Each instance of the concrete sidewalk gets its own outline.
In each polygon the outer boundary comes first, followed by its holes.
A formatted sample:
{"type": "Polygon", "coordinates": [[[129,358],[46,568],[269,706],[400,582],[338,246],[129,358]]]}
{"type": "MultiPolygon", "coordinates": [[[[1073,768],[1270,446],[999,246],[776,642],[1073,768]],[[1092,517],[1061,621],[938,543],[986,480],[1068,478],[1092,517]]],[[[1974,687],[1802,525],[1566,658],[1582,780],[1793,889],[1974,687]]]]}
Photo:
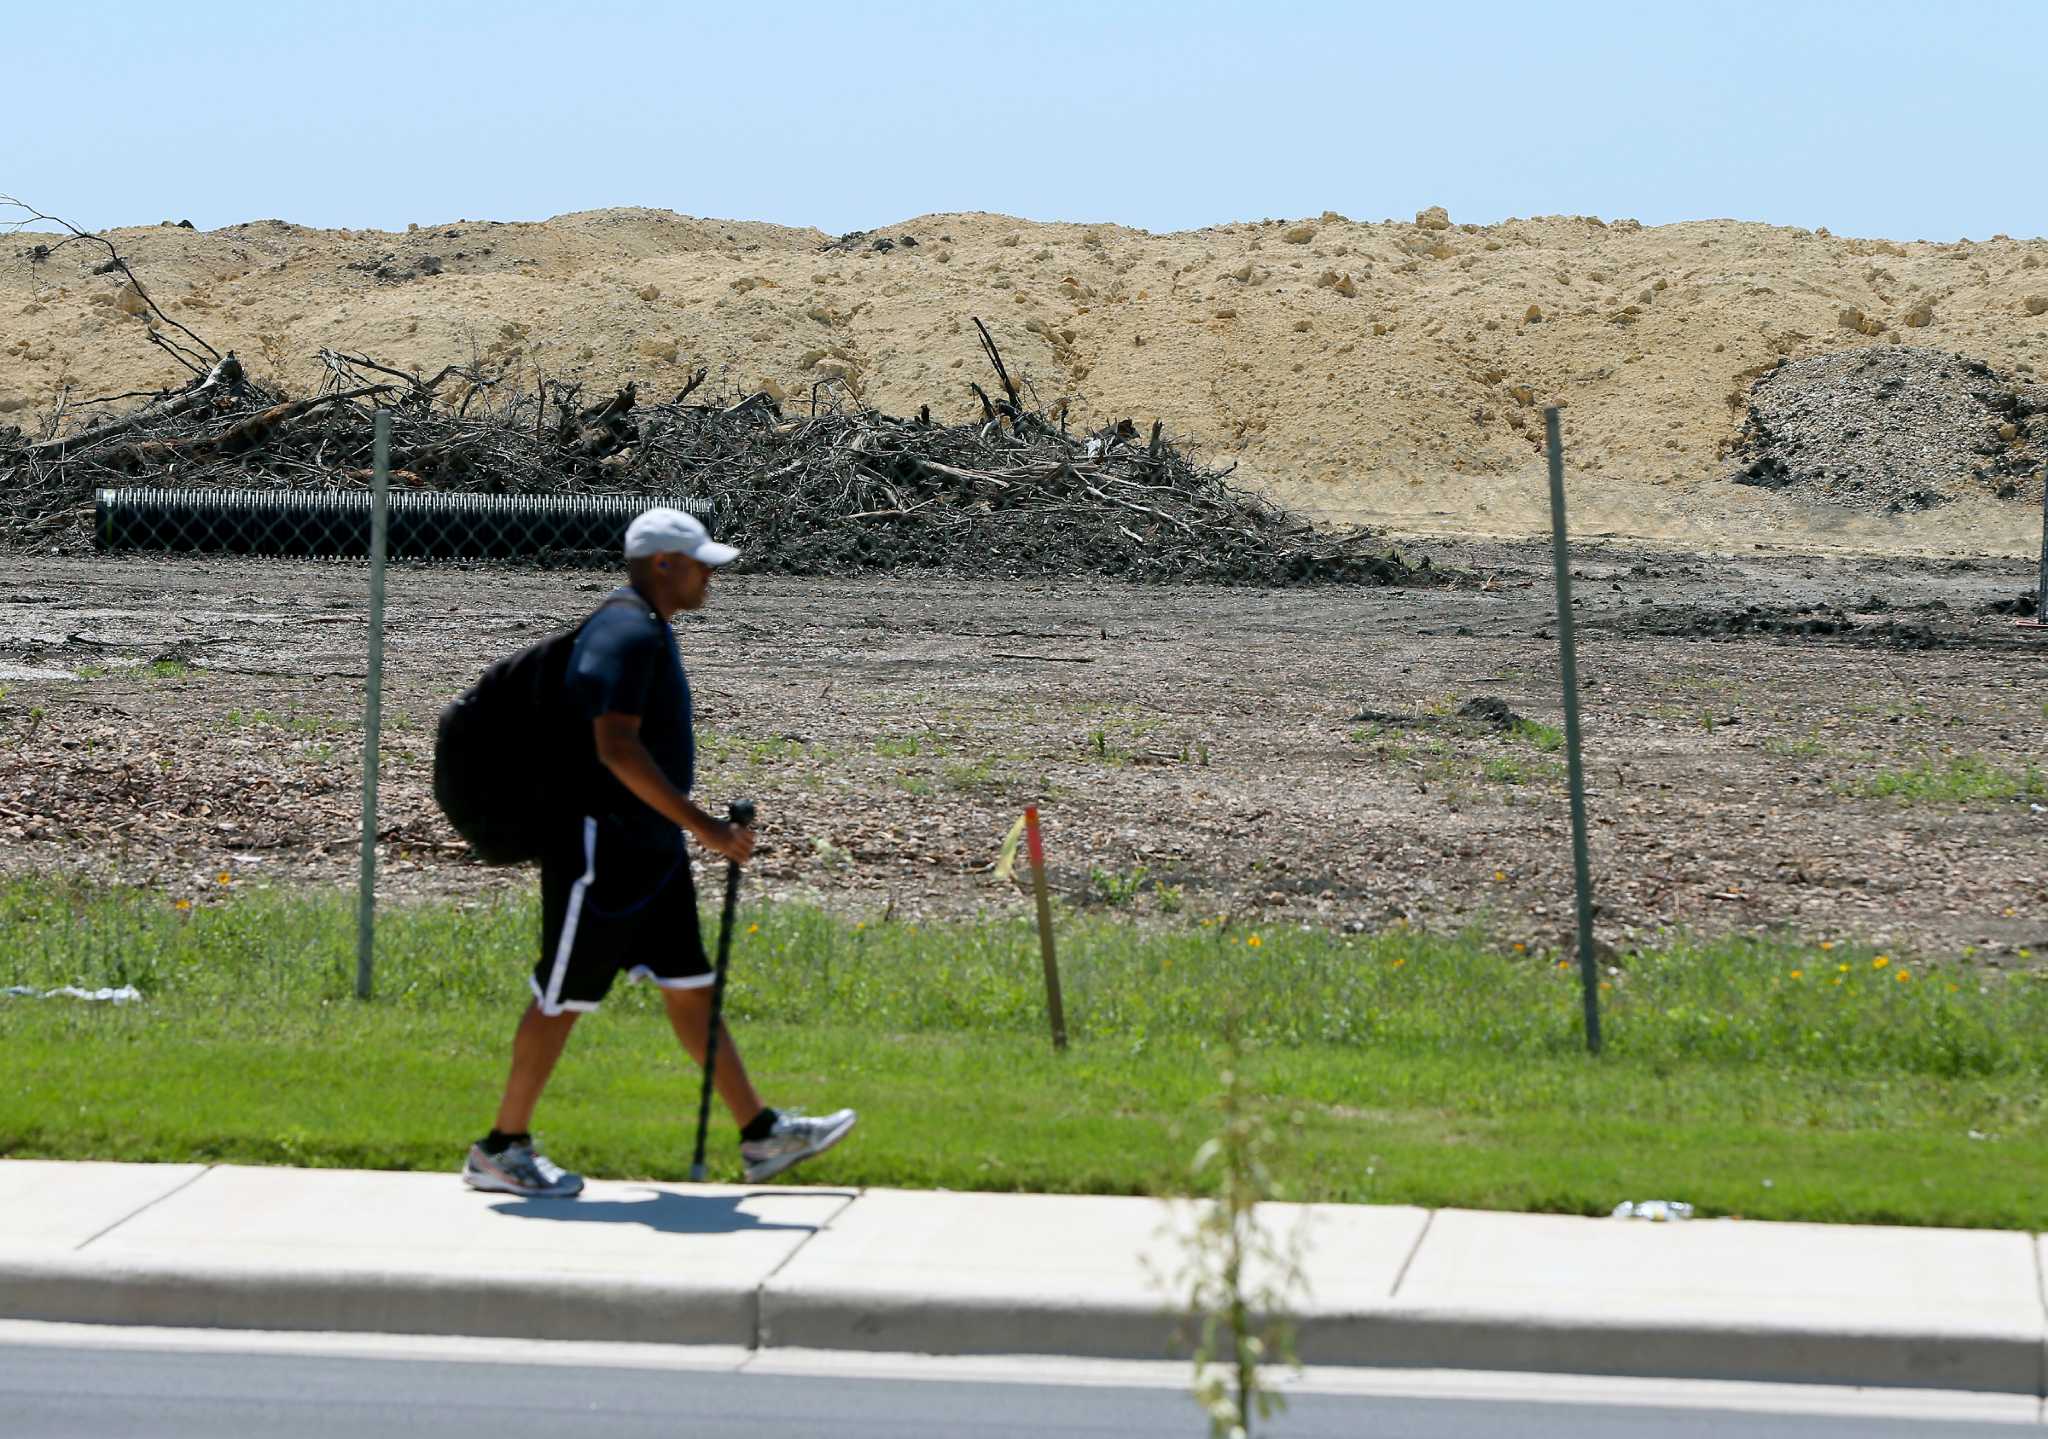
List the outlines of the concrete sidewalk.
{"type": "MultiPolygon", "coordinates": [[[[255,1329],[439,1334],[960,1354],[1041,1354],[1148,1360],[1176,1356],[1177,1299],[1154,1275],[1178,1273],[1185,1213],[1149,1199],[594,1183],[578,1201],[535,1201],[470,1193],[453,1174],[0,1161],[0,1318],[255,1329]]],[[[1908,1386],[2040,1395],[2048,1391],[2048,1321],[2041,1241],[2030,1234],[1711,1221],[1672,1224],[1391,1207],[1274,1205],[1261,1214],[1280,1233],[1302,1226],[1311,1292],[1296,1308],[1301,1359],[1316,1364],[1908,1386]]]]}

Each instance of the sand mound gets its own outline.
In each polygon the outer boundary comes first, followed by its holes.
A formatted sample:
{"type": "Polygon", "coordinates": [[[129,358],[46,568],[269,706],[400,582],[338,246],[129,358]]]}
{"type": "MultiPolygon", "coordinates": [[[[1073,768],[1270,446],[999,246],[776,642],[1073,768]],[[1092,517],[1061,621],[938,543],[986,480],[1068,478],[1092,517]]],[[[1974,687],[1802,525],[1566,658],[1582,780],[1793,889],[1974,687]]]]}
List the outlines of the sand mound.
{"type": "MultiPolygon", "coordinates": [[[[701,365],[721,392],[770,388],[796,398],[828,378],[886,412],[972,419],[980,350],[969,317],[984,317],[1051,413],[1064,402],[1076,429],[1162,417],[1172,435],[1240,468],[1235,476],[1325,519],[1511,531],[1540,523],[1540,405],[1562,400],[1573,480],[1615,528],[1716,524],[1780,499],[1724,482],[1751,381],[1767,365],[1883,343],[1968,353],[2025,382],[2048,357],[2048,242],[1893,243],[1721,220],[1647,229],[1632,222],[1556,216],[1475,227],[1431,209],[1411,221],[1357,222],[1335,214],[1159,235],[1112,225],[1036,224],[988,214],[931,215],[842,241],[815,231],[615,209],[518,224],[453,222],[395,233],[311,230],[269,220],[200,233],[171,226],[112,232],[165,312],[295,393],[314,386],[321,346],[371,354],[422,374],[472,359],[524,375],[583,381],[591,394],[637,378],[648,393],[672,393],[701,365]]],[[[26,425],[58,403],[183,382],[180,368],[144,338],[150,318],[82,246],[33,257],[34,237],[21,235],[0,253],[0,424],[26,425]]]]}
{"type": "Polygon", "coordinates": [[[1796,489],[1810,496],[1866,510],[1900,512],[1946,504],[1973,490],[2001,498],[2017,498],[2048,452],[2048,385],[2014,383],[1983,362],[1933,350],[1886,345],[1781,364],[1758,379],[1749,398],[1747,421],[1738,442],[1739,482],[1775,489],[1796,489]]]}

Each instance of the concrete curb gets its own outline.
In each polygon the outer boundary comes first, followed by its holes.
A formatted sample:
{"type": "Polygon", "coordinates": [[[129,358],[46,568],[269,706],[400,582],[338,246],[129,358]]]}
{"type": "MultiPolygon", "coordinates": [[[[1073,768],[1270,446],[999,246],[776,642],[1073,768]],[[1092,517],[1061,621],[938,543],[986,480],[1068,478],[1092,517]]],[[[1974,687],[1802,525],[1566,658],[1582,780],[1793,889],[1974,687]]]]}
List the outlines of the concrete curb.
{"type": "Polygon", "coordinates": [[[2035,1334],[1990,1329],[1844,1327],[1827,1329],[1772,1321],[1722,1322],[1645,1318],[1608,1320],[1545,1314],[1394,1306],[1375,1313],[1325,1318],[1299,1345],[1303,1362],[1356,1365],[1360,1360],[1336,1356],[1372,1353],[1372,1366],[1394,1368],[1434,1367],[1664,1379],[1728,1380],[1980,1391],[2041,1397],[2045,1347],[2035,1334]]]}
{"type": "MultiPolygon", "coordinates": [[[[1026,1354],[1114,1360],[1184,1358],[1181,1318],[1161,1306],[973,1297],[917,1298],[851,1286],[798,1292],[643,1277],[511,1276],[448,1271],[298,1270],[99,1261],[80,1256],[64,1259],[0,1259],[0,1316],[20,1320],[203,1328],[408,1334],[974,1356],[1026,1354]]],[[[1976,1332],[1658,1321],[1610,1322],[1553,1315],[1409,1308],[1396,1304],[1357,1313],[1321,1312],[1300,1321],[1296,1344],[1303,1363],[1364,1368],[1449,1369],[1917,1388],[2042,1396],[2044,1344],[2033,1335],[1986,1327],[1976,1332]]]]}
{"type": "MultiPolygon", "coordinates": [[[[1440,1369],[1925,1388],[2042,1396],[2044,1352],[2038,1337],[2017,1332],[1869,1329],[1828,1331],[1768,1322],[1721,1324],[1656,1321],[1614,1322],[1525,1313],[1435,1310],[1394,1305],[1356,1313],[1320,1311],[1297,1324],[1296,1350],[1304,1364],[1363,1368],[1440,1369]]],[[[762,1296],[759,1347],[971,1355],[1062,1355],[1121,1360],[1158,1360],[1186,1355],[1185,1324],[1164,1309],[1089,1303],[923,1302],[851,1288],[778,1295],[772,1288],[762,1296]]]]}
{"type": "Polygon", "coordinates": [[[749,1286],[685,1284],[633,1277],[531,1276],[445,1272],[186,1266],[162,1262],[98,1261],[81,1256],[67,1261],[0,1259],[0,1317],[59,1322],[264,1330],[457,1335],[475,1337],[754,1346],[758,1327],[758,1292],[749,1286]]]}
{"type": "Polygon", "coordinates": [[[761,1296],[761,1348],[923,1353],[957,1356],[1040,1355],[1120,1360],[1162,1360],[1186,1356],[1189,1346],[1176,1343],[1183,1321],[1162,1302],[1148,1306],[1074,1298],[1065,1301],[1005,1296],[949,1296],[944,1301],[856,1286],[812,1286],[792,1293],[770,1284],[761,1296]]]}
{"type": "MultiPolygon", "coordinates": [[[[1176,1272],[1188,1209],[1130,1198],[593,1183],[580,1201],[524,1201],[472,1194],[449,1175],[0,1161],[0,1319],[117,1325],[667,1344],[757,1349],[1156,1361],[1185,1358],[1187,1323],[1158,1274],[1176,1272]]],[[[1555,1216],[1327,1205],[1274,1206],[1266,1221],[1306,1242],[1311,1290],[1296,1306],[1296,1352],[1308,1365],[1817,1384],[2048,1396],[2048,1297],[2042,1292],[2043,1241],[2027,1234],[1703,1221],[1669,1227],[1555,1216]]]]}

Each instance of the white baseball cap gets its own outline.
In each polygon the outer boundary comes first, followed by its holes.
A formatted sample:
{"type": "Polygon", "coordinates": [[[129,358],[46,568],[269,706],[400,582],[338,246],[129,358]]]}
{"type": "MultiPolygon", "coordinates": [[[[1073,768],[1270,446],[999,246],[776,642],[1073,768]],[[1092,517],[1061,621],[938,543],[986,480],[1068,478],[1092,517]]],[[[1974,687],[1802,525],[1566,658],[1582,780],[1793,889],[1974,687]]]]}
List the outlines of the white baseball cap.
{"type": "Polygon", "coordinates": [[[630,560],[666,553],[681,553],[712,567],[724,566],[739,557],[738,549],[712,540],[701,521],[689,513],[670,507],[657,507],[638,515],[627,527],[624,544],[625,557],[630,560]]]}

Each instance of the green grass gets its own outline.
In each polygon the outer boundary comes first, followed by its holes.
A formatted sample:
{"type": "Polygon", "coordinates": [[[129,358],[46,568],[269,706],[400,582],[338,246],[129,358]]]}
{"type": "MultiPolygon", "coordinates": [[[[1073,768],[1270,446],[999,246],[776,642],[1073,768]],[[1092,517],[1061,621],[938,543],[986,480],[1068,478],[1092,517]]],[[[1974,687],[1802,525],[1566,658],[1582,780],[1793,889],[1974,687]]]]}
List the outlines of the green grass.
{"type": "MultiPolygon", "coordinates": [[[[738,943],[729,1012],[770,1099],[862,1108],[858,1138],[805,1172],[813,1182],[1128,1193],[1182,1188],[1234,1007],[1249,1045],[1248,1073],[1282,1124],[1278,1176],[1294,1197],[1603,1213],[1624,1198],[1668,1197],[1747,1217],[2039,1227],[2048,1216],[2048,982],[1846,950],[1740,941],[1674,944],[1630,957],[1606,994],[1607,1054],[1580,1051],[1574,972],[1485,943],[1393,930],[1368,937],[1061,916],[1061,959],[1072,1050],[1049,1051],[1035,938],[1023,921],[941,927],[851,922],[781,904],[752,911],[738,943]]],[[[381,922],[377,998],[355,1002],[349,901],[225,889],[189,896],[22,885],[0,889],[0,985],[136,985],[147,999],[131,1006],[0,998],[0,1153],[22,1156],[216,1160],[446,1169],[493,1109],[534,943],[531,901],[393,906],[381,922]]],[[[644,986],[626,986],[579,1029],[538,1120],[561,1159],[601,1176],[678,1176],[696,1087],[644,986]]]]}
{"type": "Polygon", "coordinates": [[[1088,737],[1087,757],[1114,768],[1120,768],[1130,764],[1136,753],[1130,748],[1113,740],[1109,731],[1105,729],[1094,729],[1088,737]]]}
{"type": "Polygon", "coordinates": [[[801,760],[813,760],[828,757],[821,747],[795,736],[754,739],[723,732],[700,729],[696,737],[697,753],[706,764],[725,765],[743,765],[756,769],[766,766],[801,760]]]}
{"type": "Polygon", "coordinates": [[[986,756],[971,763],[957,763],[945,765],[941,772],[944,783],[951,788],[971,790],[1001,787],[1004,782],[997,769],[994,757],[986,756]]]}
{"type": "Polygon", "coordinates": [[[1515,756],[1496,756],[1483,759],[1480,772],[1483,778],[1493,782],[1516,785],[1535,782],[1554,782],[1563,778],[1565,771],[1563,765],[1548,761],[1533,761],[1515,756]]]}
{"type": "Polygon", "coordinates": [[[1399,733],[1376,723],[1352,729],[1348,734],[1349,740],[1353,743],[1374,748],[1382,760],[1394,763],[1404,763],[1413,758],[1414,750],[1395,736],[1399,733]]]}
{"type": "Polygon", "coordinates": [[[345,734],[356,728],[357,722],[346,718],[326,717],[293,712],[281,715],[259,708],[250,710],[230,709],[224,717],[228,724],[240,727],[257,727],[282,729],[306,737],[315,737],[325,734],[345,734]]]}
{"type": "Polygon", "coordinates": [[[1816,731],[1800,738],[1771,738],[1764,741],[1762,747],[1766,753],[1783,758],[1809,758],[1822,754],[1826,747],[1816,731]]]}
{"type": "Polygon", "coordinates": [[[1515,736],[1540,751],[1546,753],[1556,753],[1564,747],[1565,735],[1562,729],[1525,718],[1518,718],[1511,731],[1515,736]]]}
{"type": "Polygon", "coordinates": [[[1891,798],[1914,803],[1951,803],[1978,800],[2005,800],[2048,795],[2048,774],[2032,764],[2021,770],[2008,770],[1976,756],[1964,755],[1939,763],[1929,760],[1913,766],[1881,771],[1854,784],[1853,792],[1864,797],[1891,798]]]}

